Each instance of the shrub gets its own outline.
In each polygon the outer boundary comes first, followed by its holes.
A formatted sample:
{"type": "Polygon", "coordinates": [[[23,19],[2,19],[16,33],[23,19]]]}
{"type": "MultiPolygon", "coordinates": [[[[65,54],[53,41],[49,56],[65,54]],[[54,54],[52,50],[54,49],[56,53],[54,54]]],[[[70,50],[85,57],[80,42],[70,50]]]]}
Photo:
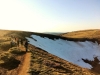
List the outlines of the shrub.
{"type": "Polygon", "coordinates": [[[9,50],[11,54],[17,55],[21,55],[25,54],[25,51],[20,50],[19,48],[14,47],[9,50]]]}
{"type": "Polygon", "coordinates": [[[6,51],[10,49],[11,47],[10,42],[2,42],[4,43],[0,43],[0,46],[1,50],[6,51]]]}

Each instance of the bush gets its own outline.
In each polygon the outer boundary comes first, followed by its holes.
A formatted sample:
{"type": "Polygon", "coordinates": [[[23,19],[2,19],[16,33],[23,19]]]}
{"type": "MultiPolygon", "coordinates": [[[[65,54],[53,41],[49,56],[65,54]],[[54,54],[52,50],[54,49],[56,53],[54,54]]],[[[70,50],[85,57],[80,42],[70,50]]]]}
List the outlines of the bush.
{"type": "Polygon", "coordinates": [[[11,48],[10,42],[2,42],[4,43],[0,43],[0,46],[1,50],[7,51],[8,50],[11,48]]]}
{"type": "Polygon", "coordinates": [[[15,69],[17,66],[18,68],[18,66],[20,63],[20,61],[16,59],[15,59],[14,55],[8,52],[4,52],[6,53],[2,53],[0,56],[0,67],[2,67],[9,70],[15,69]]]}
{"type": "Polygon", "coordinates": [[[25,54],[25,51],[22,51],[18,48],[14,47],[10,49],[10,53],[16,55],[21,55],[25,54]]]}
{"type": "Polygon", "coordinates": [[[6,52],[4,54],[3,52],[0,56],[0,63],[8,62],[9,60],[12,56],[12,55],[6,52]]]}

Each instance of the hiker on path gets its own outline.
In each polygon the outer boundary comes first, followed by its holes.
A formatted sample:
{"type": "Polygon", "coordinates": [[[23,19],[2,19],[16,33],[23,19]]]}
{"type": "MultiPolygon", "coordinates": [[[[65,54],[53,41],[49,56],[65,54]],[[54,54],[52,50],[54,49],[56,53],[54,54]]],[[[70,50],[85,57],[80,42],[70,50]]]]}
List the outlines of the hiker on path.
{"type": "Polygon", "coordinates": [[[16,42],[17,40],[17,45],[19,48],[19,39],[17,38],[16,42]]]}
{"type": "Polygon", "coordinates": [[[13,40],[11,40],[10,45],[11,43],[11,47],[13,47],[13,40]]]}
{"type": "Polygon", "coordinates": [[[15,46],[15,43],[13,39],[12,39],[10,43],[12,48],[13,47],[15,46]]]}
{"type": "Polygon", "coordinates": [[[25,45],[24,45],[26,49],[26,53],[28,50],[28,41],[25,41],[25,45]]]}
{"type": "Polygon", "coordinates": [[[23,45],[23,39],[20,39],[20,44],[23,45]]]}

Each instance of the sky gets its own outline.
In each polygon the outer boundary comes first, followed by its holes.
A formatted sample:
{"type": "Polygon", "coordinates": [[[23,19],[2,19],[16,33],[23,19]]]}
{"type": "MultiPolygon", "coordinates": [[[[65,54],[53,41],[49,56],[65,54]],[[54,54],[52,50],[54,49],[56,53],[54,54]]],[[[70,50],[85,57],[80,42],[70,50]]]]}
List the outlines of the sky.
{"type": "Polygon", "coordinates": [[[96,42],[94,43],[90,41],[79,42],[78,40],[78,42],[65,40],[61,39],[55,39],[53,40],[46,37],[43,37],[45,38],[35,35],[31,35],[32,38],[27,37],[28,40],[30,44],[31,44],[44,50],[63,59],[78,65],[84,68],[92,69],[93,66],[90,64],[89,63],[85,63],[82,59],[85,59],[90,61],[94,61],[94,58],[97,57],[97,58],[100,62],[100,44],[99,44],[96,42]]]}
{"type": "Polygon", "coordinates": [[[89,29],[99,29],[100,27],[100,0],[0,0],[0,29],[18,30],[30,31],[35,32],[68,32],[80,30],[89,29]]]}

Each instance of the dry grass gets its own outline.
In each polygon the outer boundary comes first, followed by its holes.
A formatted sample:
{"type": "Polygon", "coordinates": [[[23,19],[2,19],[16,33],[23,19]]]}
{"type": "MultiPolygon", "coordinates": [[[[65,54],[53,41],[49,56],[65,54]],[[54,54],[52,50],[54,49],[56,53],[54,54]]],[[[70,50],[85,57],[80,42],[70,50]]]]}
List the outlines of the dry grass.
{"type": "Polygon", "coordinates": [[[11,31],[7,30],[0,30],[0,37],[1,37],[5,35],[11,31]]]}
{"type": "Polygon", "coordinates": [[[69,38],[73,41],[87,41],[85,40],[94,42],[97,41],[100,45],[100,30],[95,30],[97,29],[93,30],[85,30],[72,32],[61,34],[60,36],[67,38],[69,38]]]}
{"type": "Polygon", "coordinates": [[[11,70],[17,67],[18,67],[18,66],[20,63],[20,61],[15,58],[15,56],[8,51],[6,52],[4,52],[0,54],[0,67],[4,68],[8,70],[11,70]]]}
{"type": "MultiPolygon", "coordinates": [[[[33,72],[34,75],[96,75],[90,71],[90,70],[82,68],[78,66],[68,62],[53,55],[48,53],[48,52],[45,51],[30,45],[30,49],[32,52],[30,68],[30,70],[28,71],[33,72]]],[[[0,73],[3,73],[0,75],[11,75],[10,73],[8,74],[7,71],[10,70],[15,70],[13,69],[18,68],[18,64],[19,65],[21,61],[23,61],[22,59],[18,60],[16,59],[20,58],[18,57],[24,55],[25,53],[25,52],[20,50],[20,49],[16,47],[12,47],[11,49],[10,43],[10,39],[13,37],[15,37],[20,38],[25,40],[25,37],[30,37],[31,33],[32,34],[38,35],[42,37],[47,37],[51,39],[60,39],[58,38],[67,39],[59,36],[56,36],[52,35],[37,33],[30,32],[18,31],[10,31],[2,30],[4,31],[0,31],[1,36],[0,37],[1,37],[0,40],[0,52],[1,50],[0,59],[0,63],[1,61],[0,68],[0,73]],[[4,71],[5,73],[2,72],[4,71]]],[[[78,35],[78,33],[76,38],[79,37],[79,36],[82,37],[84,36],[80,34],[82,34],[84,33],[82,32],[79,32],[80,35],[78,35]]],[[[68,33],[68,36],[70,36],[74,38],[75,38],[74,35],[77,35],[73,33],[74,34],[69,35],[68,33]]],[[[85,32],[84,35],[87,35],[91,33],[91,32],[90,30],[88,34],[86,33],[85,32]]],[[[73,40],[72,38],[71,40],[73,40]]],[[[96,33],[97,35],[97,32],[96,33]]]]}
{"type": "MultiPolygon", "coordinates": [[[[26,53],[22,51],[16,47],[11,47],[11,44],[10,44],[12,37],[10,35],[14,36],[12,34],[12,33],[15,34],[14,32],[16,31],[1,30],[0,31],[0,75],[8,75],[8,73],[11,75],[10,71],[11,71],[16,68],[17,68],[20,63],[20,61],[16,59],[18,56],[22,56],[22,55],[26,53]]],[[[18,37],[22,36],[16,33],[16,36],[14,37],[20,36],[18,37]]]]}
{"type": "Polygon", "coordinates": [[[0,43],[0,50],[5,51],[9,50],[11,48],[10,41],[6,41],[8,42],[4,42],[0,43]]]}
{"type": "Polygon", "coordinates": [[[72,32],[61,34],[61,36],[72,38],[87,38],[91,39],[92,38],[96,38],[100,37],[100,32],[99,34],[100,30],[81,30],[83,31],[78,31],[72,32]]]}

